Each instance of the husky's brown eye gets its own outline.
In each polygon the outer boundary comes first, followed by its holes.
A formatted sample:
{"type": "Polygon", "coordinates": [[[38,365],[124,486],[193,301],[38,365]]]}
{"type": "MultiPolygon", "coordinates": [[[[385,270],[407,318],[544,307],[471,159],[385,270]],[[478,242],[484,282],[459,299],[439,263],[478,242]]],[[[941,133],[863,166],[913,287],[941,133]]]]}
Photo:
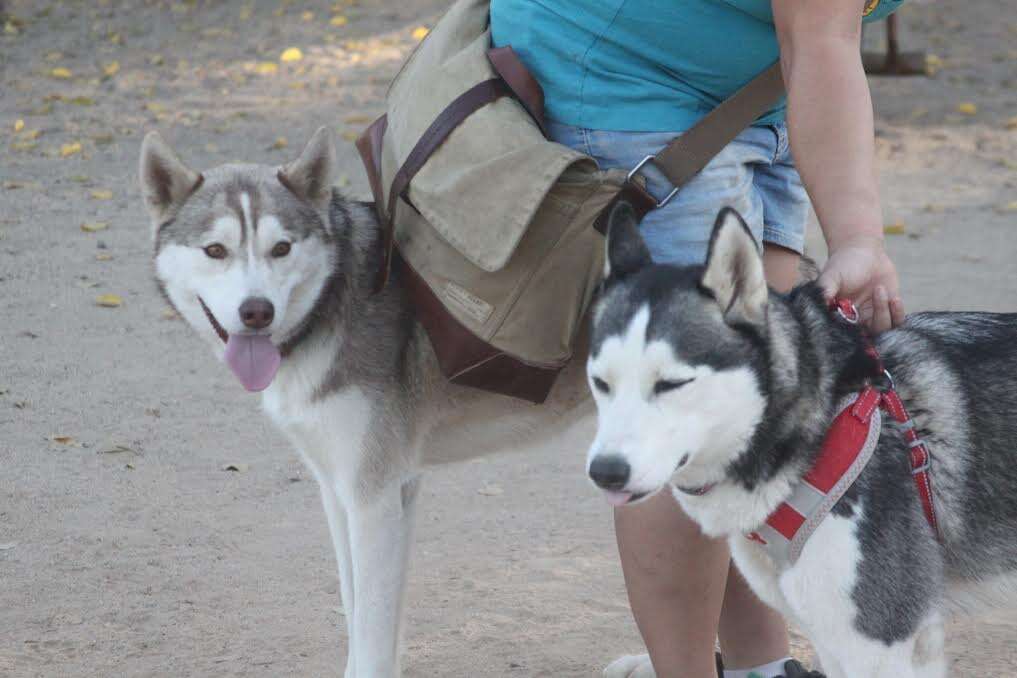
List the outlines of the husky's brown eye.
{"type": "Polygon", "coordinates": [[[271,255],[278,258],[287,256],[290,252],[291,248],[291,243],[284,241],[280,241],[274,245],[271,251],[271,255]]]}
{"type": "Polygon", "coordinates": [[[226,257],[227,251],[224,245],[218,243],[214,243],[205,247],[204,251],[208,257],[215,259],[223,259],[226,257]]]}

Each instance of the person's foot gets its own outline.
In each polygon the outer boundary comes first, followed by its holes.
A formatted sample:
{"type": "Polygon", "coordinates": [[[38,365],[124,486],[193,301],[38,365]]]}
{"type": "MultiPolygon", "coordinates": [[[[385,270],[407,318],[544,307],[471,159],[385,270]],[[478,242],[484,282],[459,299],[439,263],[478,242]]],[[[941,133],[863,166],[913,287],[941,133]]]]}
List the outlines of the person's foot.
{"type": "Polygon", "coordinates": [[[797,660],[792,660],[785,663],[784,668],[784,674],[783,678],[825,678],[825,675],[818,671],[810,671],[804,668],[797,660]]]}

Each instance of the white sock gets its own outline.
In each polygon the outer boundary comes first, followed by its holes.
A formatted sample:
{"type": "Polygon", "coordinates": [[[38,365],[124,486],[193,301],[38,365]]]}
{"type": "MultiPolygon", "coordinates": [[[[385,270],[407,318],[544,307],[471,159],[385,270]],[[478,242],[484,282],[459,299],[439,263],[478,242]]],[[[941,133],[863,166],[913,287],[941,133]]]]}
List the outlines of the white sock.
{"type": "Polygon", "coordinates": [[[791,661],[789,656],[784,658],[764,665],[742,670],[724,670],[724,678],[778,678],[783,675],[784,665],[787,661],[791,661]]]}

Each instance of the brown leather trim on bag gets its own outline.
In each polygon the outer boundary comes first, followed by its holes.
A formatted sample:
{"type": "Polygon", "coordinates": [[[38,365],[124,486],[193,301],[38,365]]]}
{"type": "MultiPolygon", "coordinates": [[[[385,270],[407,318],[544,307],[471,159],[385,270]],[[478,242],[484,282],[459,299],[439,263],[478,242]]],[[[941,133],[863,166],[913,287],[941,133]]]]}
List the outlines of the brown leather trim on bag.
{"type": "Polygon", "coordinates": [[[394,177],[390,191],[384,216],[381,221],[383,229],[383,261],[374,289],[375,293],[383,289],[389,277],[394,243],[394,213],[397,202],[407,190],[413,177],[454,130],[470,115],[485,105],[509,94],[510,90],[501,78],[492,78],[475,85],[451,102],[437,117],[420,138],[394,177]]]}
{"type": "Polygon", "coordinates": [[[637,219],[641,221],[643,217],[657,206],[657,201],[640,185],[632,181],[626,181],[619,192],[612,199],[599,214],[593,224],[594,229],[603,235],[607,236],[607,219],[616,204],[622,201],[628,202],[636,212],[637,219]]]}
{"type": "Polygon", "coordinates": [[[395,265],[399,267],[402,286],[406,289],[417,318],[429,336],[443,374],[451,382],[523,399],[540,404],[546,399],[561,368],[532,366],[513,358],[480,339],[456,320],[426,283],[396,251],[394,255],[395,265]]]}
{"type": "Polygon", "coordinates": [[[356,141],[355,144],[360,155],[369,181],[369,185],[375,202],[375,211],[380,221],[384,219],[382,208],[384,204],[384,198],[383,183],[381,175],[381,159],[384,134],[387,128],[387,115],[382,115],[364,131],[356,141]]]}
{"type": "Polygon", "coordinates": [[[510,45],[497,48],[492,48],[487,51],[488,59],[494,69],[512,91],[517,100],[522,104],[541,131],[545,138],[549,136],[545,125],[544,106],[544,94],[541,86],[518,57],[510,45]]]}

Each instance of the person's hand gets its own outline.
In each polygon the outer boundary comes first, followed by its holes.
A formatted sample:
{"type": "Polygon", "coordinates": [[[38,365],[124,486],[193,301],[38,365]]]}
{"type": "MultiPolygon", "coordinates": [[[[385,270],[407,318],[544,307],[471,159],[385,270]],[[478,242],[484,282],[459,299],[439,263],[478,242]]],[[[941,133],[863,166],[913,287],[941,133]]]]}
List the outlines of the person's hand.
{"type": "Polygon", "coordinates": [[[899,294],[899,284],[896,270],[885,250],[881,238],[861,237],[831,246],[829,257],[818,280],[828,301],[843,298],[850,299],[858,309],[862,323],[876,334],[903,323],[905,314],[899,294]]]}

